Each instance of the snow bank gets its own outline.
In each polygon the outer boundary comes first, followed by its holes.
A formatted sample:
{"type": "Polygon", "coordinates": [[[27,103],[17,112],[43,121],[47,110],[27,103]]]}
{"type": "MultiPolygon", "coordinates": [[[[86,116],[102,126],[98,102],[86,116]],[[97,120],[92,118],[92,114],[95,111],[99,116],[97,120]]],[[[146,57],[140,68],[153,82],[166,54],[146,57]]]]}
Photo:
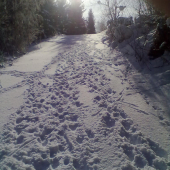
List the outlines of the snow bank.
{"type": "Polygon", "coordinates": [[[132,36],[133,32],[131,29],[126,26],[122,25],[121,25],[117,27],[116,27],[114,31],[115,40],[119,42],[121,42],[125,40],[130,38],[132,36]]]}

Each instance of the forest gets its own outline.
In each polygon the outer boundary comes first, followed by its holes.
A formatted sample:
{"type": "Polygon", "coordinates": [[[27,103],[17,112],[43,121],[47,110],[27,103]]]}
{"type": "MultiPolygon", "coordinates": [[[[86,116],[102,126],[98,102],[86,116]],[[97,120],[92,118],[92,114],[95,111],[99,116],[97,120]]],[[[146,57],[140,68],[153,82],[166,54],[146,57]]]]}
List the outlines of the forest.
{"type": "MultiPolygon", "coordinates": [[[[17,0],[13,1],[9,0],[2,0],[0,3],[0,53],[15,54],[17,53],[22,54],[27,50],[28,45],[39,40],[53,36],[57,34],[64,34],[69,35],[91,33],[95,33],[95,29],[93,24],[91,31],[91,26],[89,26],[87,21],[83,18],[83,12],[85,11],[84,6],[82,0],[32,0],[17,0]]],[[[89,14],[89,19],[90,23],[94,24],[94,21],[92,9],[89,14]]]]}
{"type": "MultiPolygon", "coordinates": [[[[26,52],[29,45],[35,42],[41,41],[43,39],[51,37],[58,34],[72,35],[85,34],[92,34],[96,33],[95,26],[95,21],[92,9],[89,10],[88,17],[87,19],[84,19],[83,14],[86,10],[84,4],[82,0],[23,0],[16,0],[11,2],[11,0],[1,0],[0,3],[0,63],[2,59],[2,56],[8,55],[12,56],[21,55],[26,52]]],[[[101,14],[101,19],[103,16],[104,20],[99,24],[102,30],[107,28],[108,34],[112,42],[115,32],[115,28],[112,28],[113,24],[107,27],[106,26],[106,21],[109,20],[115,21],[119,16],[118,9],[114,7],[119,5],[118,1],[114,0],[102,0],[93,2],[97,4],[105,7],[106,13],[101,14]]],[[[165,14],[161,12],[151,3],[156,1],[152,0],[138,0],[139,5],[137,10],[139,18],[145,16],[145,22],[150,22],[151,18],[155,22],[154,29],[161,18],[165,14]]],[[[158,2],[156,5],[160,6],[158,2]]]]}

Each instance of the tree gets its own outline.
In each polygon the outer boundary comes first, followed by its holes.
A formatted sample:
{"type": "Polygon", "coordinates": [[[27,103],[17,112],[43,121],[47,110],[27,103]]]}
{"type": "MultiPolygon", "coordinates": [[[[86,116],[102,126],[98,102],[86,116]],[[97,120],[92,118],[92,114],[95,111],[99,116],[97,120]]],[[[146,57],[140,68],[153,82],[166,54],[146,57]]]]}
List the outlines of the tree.
{"type": "Polygon", "coordinates": [[[99,0],[98,3],[100,5],[104,7],[105,8],[104,13],[104,14],[108,19],[113,21],[114,20],[116,21],[118,17],[119,17],[121,12],[124,10],[125,6],[120,6],[120,2],[121,4],[122,0],[101,0],[101,1],[99,0]]]}
{"type": "Polygon", "coordinates": [[[41,30],[42,30],[40,35],[42,39],[43,38],[44,38],[55,35],[57,33],[65,33],[66,28],[67,16],[66,10],[67,6],[67,4],[66,0],[46,0],[45,5],[44,3],[41,7],[41,12],[40,12],[43,18],[43,26],[41,30]]]}
{"type": "Polygon", "coordinates": [[[0,3],[0,49],[1,51],[5,51],[9,53],[20,52],[24,52],[26,48],[26,46],[32,42],[36,39],[36,35],[38,34],[40,25],[42,21],[42,17],[39,13],[40,9],[40,6],[46,1],[44,0],[23,0],[25,1],[19,0],[12,1],[10,0],[2,0],[0,3]]]}
{"type": "Polygon", "coordinates": [[[17,0],[13,1],[9,0],[1,0],[0,3],[0,52],[6,52],[12,54],[25,52],[28,45],[35,41],[38,38],[46,38],[55,35],[56,33],[75,34],[82,34],[86,33],[86,27],[85,22],[83,18],[84,6],[82,0],[17,0]]]}
{"type": "Polygon", "coordinates": [[[68,16],[67,18],[67,13],[68,5],[67,0],[58,0],[57,2],[56,0],[57,6],[57,10],[55,18],[56,18],[57,30],[58,33],[62,33],[62,34],[66,33],[67,29],[66,26],[67,28],[68,16]]]}
{"type": "Polygon", "coordinates": [[[85,22],[83,18],[84,7],[82,0],[70,0],[70,2],[67,9],[68,22],[67,23],[67,34],[82,34],[86,33],[86,29],[85,22]]]}
{"type": "Polygon", "coordinates": [[[17,0],[13,1],[9,0],[1,0],[0,3],[0,51],[14,54],[15,53],[21,53],[26,51],[27,46],[33,42],[38,38],[44,38],[55,35],[58,32],[63,33],[66,28],[67,14],[65,9],[66,7],[67,0],[17,0]]]}
{"type": "Polygon", "coordinates": [[[41,6],[41,10],[40,13],[43,18],[43,22],[41,28],[40,27],[41,32],[40,33],[39,38],[44,38],[55,35],[56,31],[57,33],[56,21],[57,17],[55,17],[57,12],[57,6],[55,1],[53,0],[46,0],[46,2],[41,6]]]}
{"type": "Polygon", "coordinates": [[[107,31],[110,37],[111,42],[114,38],[115,40],[114,29],[114,28],[118,26],[118,25],[117,21],[121,14],[124,10],[126,7],[127,6],[123,6],[120,4],[124,1],[122,0],[99,0],[98,3],[100,5],[103,7],[104,7],[105,10],[103,11],[104,15],[107,19],[108,20],[107,24],[108,28],[108,31],[107,31]]]}
{"type": "Polygon", "coordinates": [[[88,20],[87,33],[90,34],[95,34],[96,33],[95,29],[95,25],[94,16],[92,10],[93,9],[90,9],[88,15],[88,20]]]}

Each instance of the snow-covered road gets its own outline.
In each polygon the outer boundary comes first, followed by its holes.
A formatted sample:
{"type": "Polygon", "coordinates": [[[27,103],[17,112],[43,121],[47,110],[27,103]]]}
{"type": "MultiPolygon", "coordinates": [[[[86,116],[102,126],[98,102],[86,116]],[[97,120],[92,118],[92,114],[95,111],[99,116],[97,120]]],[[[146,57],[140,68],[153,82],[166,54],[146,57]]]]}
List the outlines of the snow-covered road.
{"type": "Polygon", "coordinates": [[[146,94],[139,92],[142,88],[147,87],[146,82],[146,77],[136,71],[129,62],[119,51],[111,50],[106,44],[102,43],[102,38],[104,33],[94,35],[89,35],[61,36],[52,38],[33,47],[28,54],[17,60],[11,67],[7,67],[0,70],[0,132],[1,136],[0,141],[0,169],[5,170],[134,170],[139,169],[152,170],[156,169],[161,170],[167,170],[170,160],[170,121],[165,113],[168,105],[158,109],[146,94]]]}

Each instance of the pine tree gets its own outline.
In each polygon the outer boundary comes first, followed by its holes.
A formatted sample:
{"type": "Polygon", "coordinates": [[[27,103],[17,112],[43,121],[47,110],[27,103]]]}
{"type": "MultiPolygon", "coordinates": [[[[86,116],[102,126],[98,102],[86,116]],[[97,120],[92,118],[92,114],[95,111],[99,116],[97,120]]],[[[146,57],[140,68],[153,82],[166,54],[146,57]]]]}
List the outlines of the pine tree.
{"type": "Polygon", "coordinates": [[[41,6],[41,14],[43,18],[43,24],[42,31],[40,35],[43,39],[44,38],[55,35],[57,33],[65,33],[66,28],[67,16],[66,10],[67,6],[67,0],[46,0],[45,4],[41,6]]]}
{"type": "Polygon", "coordinates": [[[90,9],[88,15],[88,20],[87,33],[90,34],[95,34],[96,33],[95,29],[95,25],[93,12],[92,9],[90,9]]]}
{"type": "Polygon", "coordinates": [[[86,33],[86,29],[85,22],[83,18],[84,7],[82,0],[70,0],[70,3],[68,9],[68,17],[67,30],[67,34],[82,34],[86,33]]]}
{"type": "Polygon", "coordinates": [[[18,52],[22,52],[26,50],[27,45],[34,41],[36,38],[36,36],[39,32],[39,28],[41,24],[42,20],[42,18],[40,14],[39,16],[40,6],[46,1],[44,0],[23,0],[25,1],[19,0],[12,1],[10,0],[2,0],[4,1],[0,1],[0,50],[3,51],[10,53],[18,52]]]}
{"type": "Polygon", "coordinates": [[[55,35],[55,34],[57,31],[56,22],[56,18],[57,6],[54,0],[46,0],[46,2],[41,6],[41,10],[40,13],[43,18],[43,23],[41,29],[40,27],[41,32],[40,33],[39,38],[45,38],[55,35]]]}
{"type": "Polygon", "coordinates": [[[58,33],[62,33],[62,34],[66,33],[67,27],[66,29],[67,23],[67,19],[68,21],[67,16],[67,9],[68,7],[67,0],[57,0],[56,3],[57,8],[56,11],[56,16],[55,16],[57,31],[58,33]]]}

